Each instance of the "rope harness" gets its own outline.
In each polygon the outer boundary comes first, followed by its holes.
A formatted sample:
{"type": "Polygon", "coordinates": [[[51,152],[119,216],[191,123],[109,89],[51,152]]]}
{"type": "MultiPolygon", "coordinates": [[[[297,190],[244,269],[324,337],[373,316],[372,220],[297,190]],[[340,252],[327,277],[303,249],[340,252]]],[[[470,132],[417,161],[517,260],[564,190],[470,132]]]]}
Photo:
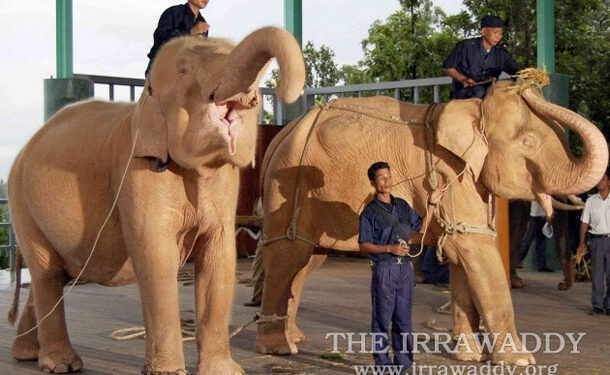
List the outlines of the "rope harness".
{"type": "MultiPolygon", "coordinates": [[[[434,191],[438,186],[437,175],[441,175],[445,180],[449,180],[449,176],[436,169],[435,165],[439,160],[434,160],[434,150],[436,143],[433,119],[438,103],[429,104],[426,110],[424,123],[413,121],[404,121],[393,115],[388,119],[356,109],[348,105],[338,105],[327,103],[320,106],[320,110],[316,116],[308,134],[300,159],[297,171],[291,221],[284,235],[268,238],[263,233],[263,241],[264,245],[280,240],[287,239],[291,241],[299,240],[315,247],[319,244],[298,234],[298,220],[300,209],[298,202],[300,190],[300,181],[303,162],[314,132],[318,127],[321,114],[328,109],[334,109],[351,112],[386,122],[408,125],[425,125],[425,153],[426,173],[429,185],[434,191]]],[[[488,222],[486,226],[475,225],[463,222],[456,222],[455,215],[455,198],[452,184],[465,173],[470,171],[468,163],[466,163],[463,170],[448,183],[449,193],[449,210],[440,201],[435,207],[433,213],[443,231],[437,243],[437,258],[442,261],[443,248],[449,236],[454,237],[458,234],[470,233],[488,235],[496,238],[495,219],[495,202],[492,195],[488,194],[488,222]]],[[[485,133],[483,106],[481,101],[479,129],[475,129],[477,135],[488,145],[485,133]]],[[[417,254],[406,254],[414,258],[422,253],[423,246],[417,254]]],[[[421,242],[424,243],[425,236],[428,228],[426,226],[421,242]]],[[[426,216],[429,214],[426,207],[426,216]]],[[[400,185],[403,181],[395,185],[400,185]]]]}

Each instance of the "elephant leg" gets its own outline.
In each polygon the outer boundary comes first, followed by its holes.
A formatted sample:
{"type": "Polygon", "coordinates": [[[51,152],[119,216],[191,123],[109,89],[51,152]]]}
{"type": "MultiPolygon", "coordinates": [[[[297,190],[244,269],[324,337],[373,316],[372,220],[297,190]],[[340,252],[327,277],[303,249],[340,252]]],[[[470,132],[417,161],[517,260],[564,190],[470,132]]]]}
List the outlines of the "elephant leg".
{"type": "MultiPolygon", "coordinates": [[[[296,318],[296,310],[298,306],[298,297],[308,274],[325,259],[319,257],[311,262],[311,270],[306,270],[313,253],[313,246],[302,241],[279,240],[266,245],[263,250],[263,257],[265,265],[265,281],[263,293],[263,301],[261,310],[263,316],[288,316],[288,320],[296,318]]],[[[287,320],[280,320],[273,322],[259,322],[255,348],[261,353],[280,354],[295,354],[299,352],[289,329],[290,325],[287,320]]],[[[292,331],[293,335],[299,333],[292,331]]]]}
{"type": "Polygon", "coordinates": [[[462,346],[458,346],[458,352],[453,354],[455,359],[465,361],[485,361],[487,358],[487,353],[481,353],[473,340],[473,335],[479,331],[480,318],[473,300],[467,277],[460,265],[450,264],[450,275],[451,297],[453,312],[453,320],[454,324],[453,331],[454,336],[464,334],[468,343],[468,347],[462,346]]]}
{"type": "MultiPolygon", "coordinates": [[[[34,329],[33,331],[25,335],[15,339],[12,348],[12,356],[19,360],[37,360],[40,348],[37,335],[38,335],[37,329],[34,329]]],[[[27,301],[19,322],[17,330],[17,334],[19,335],[33,328],[37,322],[32,288],[30,287],[27,301]]]]}
{"type": "Polygon", "coordinates": [[[153,372],[172,372],[185,368],[179,310],[178,288],[177,275],[179,267],[179,253],[175,243],[169,235],[155,236],[144,234],[135,227],[124,231],[127,247],[134,264],[134,269],[139,285],[144,323],[146,331],[146,351],[143,369],[153,372]]]}
{"type": "MultiPolygon", "coordinates": [[[[46,372],[63,373],[78,371],[82,368],[83,363],[72,347],[67,331],[63,301],[57,304],[63,294],[63,288],[68,280],[63,267],[63,261],[60,256],[40,230],[26,209],[16,209],[13,213],[13,224],[20,243],[20,250],[28,265],[31,277],[31,285],[27,303],[21,318],[18,329],[19,334],[24,333],[35,326],[39,322],[38,328],[31,333],[15,339],[12,350],[13,356],[19,359],[33,359],[38,358],[38,365],[41,370],[46,372]]],[[[26,207],[23,196],[19,194],[13,194],[12,203],[15,207],[26,207]]]]}
{"type": "Polygon", "coordinates": [[[497,343],[490,354],[490,359],[492,363],[514,364],[524,366],[535,363],[533,355],[525,351],[516,331],[514,321],[514,315],[509,285],[506,279],[500,255],[495,245],[495,241],[489,236],[472,234],[462,236],[452,245],[456,246],[459,263],[463,268],[471,295],[477,310],[490,334],[497,336],[497,343]],[[510,343],[514,343],[514,350],[510,343]]]}
{"type": "MultiPolygon", "coordinates": [[[[39,232],[35,231],[34,235],[21,243],[21,248],[28,263],[31,276],[31,289],[27,307],[19,326],[32,328],[38,320],[37,341],[39,346],[38,357],[38,366],[43,372],[64,373],[79,371],[83,365],[82,361],[74,350],[70,342],[66,325],[63,301],[57,304],[63,294],[63,289],[69,279],[63,269],[63,261],[47,240],[39,232]],[[34,319],[30,305],[33,300],[36,319],[34,319]]],[[[27,343],[32,351],[37,344],[30,335],[23,336],[24,342],[18,338],[14,341],[18,345],[27,343]]],[[[30,353],[30,358],[34,357],[30,353]]]]}
{"type": "Polygon", "coordinates": [[[305,342],[306,338],[303,332],[296,326],[296,318],[300,301],[301,294],[305,283],[309,275],[323,263],[327,259],[327,254],[313,254],[310,258],[306,266],[297,273],[292,283],[291,289],[293,297],[288,302],[288,307],[287,336],[289,340],[296,344],[305,342]]]}
{"type": "Polygon", "coordinates": [[[197,328],[197,339],[199,355],[198,375],[235,375],[244,374],[243,369],[231,358],[229,342],[229,327],[235,279],[236,257],[235,239],[233,234],[235,229],[234,219],[222,222],[223,228],[215,232],[208,238],[198,240],[195,246],[195,293],[197,328]]]}

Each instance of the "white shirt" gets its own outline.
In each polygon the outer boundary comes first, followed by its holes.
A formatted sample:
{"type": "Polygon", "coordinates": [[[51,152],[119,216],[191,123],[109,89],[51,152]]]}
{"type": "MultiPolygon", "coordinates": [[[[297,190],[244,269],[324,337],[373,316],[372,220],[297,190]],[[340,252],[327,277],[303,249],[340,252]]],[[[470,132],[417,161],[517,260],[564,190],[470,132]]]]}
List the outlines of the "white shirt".
{"type": "Polygon", "coordinates": [[[597,194],[590,196],[587,200],[581,217],[581,221],[589,225],[589,232],[592,234],[610,234],[610,196],[603,200],[598,192],[597,194]]]}
{"type": "Polygon", "coordinates": [[[538,201],[532,201],[531,203],[530,212],[530,216],[534,217],[538,217],[542,216],[546,217],[546,214],[539,203],[536,202],[538,201]]]}

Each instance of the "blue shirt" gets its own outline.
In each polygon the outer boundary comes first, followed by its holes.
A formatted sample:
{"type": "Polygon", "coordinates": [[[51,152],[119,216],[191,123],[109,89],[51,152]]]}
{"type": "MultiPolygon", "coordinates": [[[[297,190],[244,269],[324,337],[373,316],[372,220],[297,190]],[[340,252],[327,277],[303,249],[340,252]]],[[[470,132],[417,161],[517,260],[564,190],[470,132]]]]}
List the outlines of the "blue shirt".
{"type": "MultiPolygon", "coordinates": [[[[154,39],[154,43],[148,55],[150,60],[149,65],[149,69],[157,53],[161,46],[171,39],[178,36],[185,35],[190,35],[191,29],[197,22],[206,22],[202,15],[199,12],[196,19],[187,2],[186,4],[173,6],[165,10],[162,14],[159,20],[158,25],[153,35],[154,39]]],[[[208,37],[208,31],[203,34],[208,37]]]]}
{"type": "MultiPolygon", "coordinates": [[[[482,37],[477,37],[464,40],[458,43],[450,54],[445,60],[443,64],[443,69],[455,68],[461,74],[478,82],[486,80],[490,78],[498,78],[503,71],[511,75],[515,74],[523,68],[514,60],[502,42],[491,48],[489,52],[484,49],[482,37]]],[[[453,82],[453,91],[463,88],[463,84],[454,79],[453,82]]]]}
{"type": "MultiPolygon", "coordinates": [[[[408,242],[408,238],[401,238],[403,237],[388,219],[373,209],[373,205],[377,205],[389,213],[399,221],[401,227],[408,236],[411,231],[419,232],[422,226],[421,219],[413,209],[402,199],[391,196],[392,203],[388,204],[380,201],[377,197],[367,204],[360,216],[359,233],[358,243],[369,242],[378,245],[398,244],[399,237],[408,242]]],[[[381,260],[379,256],[384,256],[387,254],[370,254],[369,256],[374,260],[381,260]]]]}

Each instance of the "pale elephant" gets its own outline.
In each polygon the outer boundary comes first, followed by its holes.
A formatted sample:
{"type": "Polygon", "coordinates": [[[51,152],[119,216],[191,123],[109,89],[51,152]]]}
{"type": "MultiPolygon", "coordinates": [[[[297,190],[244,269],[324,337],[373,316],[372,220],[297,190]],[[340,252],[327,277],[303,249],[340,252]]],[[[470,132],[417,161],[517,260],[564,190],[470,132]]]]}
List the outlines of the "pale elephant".
{"type": "MultiPolygon", "coordinates": [[[[500,343],[510,332],[520,350],[521,344],[517,337],[509,287],[495,239],[492,196],[539,201],[548,213],[552,210],[549,194],[567,194],[583,192],[595,185],[606,168],[608,157],[606,141],[597,128],[581,116],[544,100],[538,91],[530,87],[521,94],[508,92],[509,82],[500,82],[489,88],[485,99],[454,100],[448,103],[428,106],[408,104],[386,97],[339,99],[313,109],[287,126],[272,141],[263,161],[263,188],[265,281],[261,317],[256,340],[257,350],[264,353],[290,354],[298,351],[296,344],[305,339],[295,322],[303,285],[309,274],[325,260],[326,254],[320,248],[350,251],[357,249],[358,216],[373,194],[366,172],[371,163],[382,160],[390,164],[394,183],[393,194],[405,199],[423,218],[428,195],[433,189],[433,184],[450,183],[450,190],[443,199],[426,239],[444,238],[443,250],[451,263],[451,282],[454,334],[477,332],[481,319],[487,331],[498,333],[500,343]],[[561,124],[582,137],[586,151],[584,157],[577,159],[569,151],[561,124]]],[[[499,344],[491,353],[480,353],[471,341],[475,353],[467,353],[463,346],[455,358],[461,360],[485,360],[522,365],[535,363],[532,353],[502,352],[499,344]]]]}
{"type": "MultiPolygon", "coordinates": [[[[147,337],[143,374],[184,373],[185,368],[179,311],[177,272],[188,258],[193,257],[195,270],[194,281],[199,363],[196,371],[200,374],[240,374],[244,372],[231,356],[229,346],[229,326],[235,275],[236,257],[234,231],[240,168],[252,162],[256,143],[257,115],[261,102],[258,84],[271,58],[276,57],[282,73],[277,95],[285,102],[294,102],[301,93],[305,75],[302,53],[296,40],[285,30],[269,27],[255,31],[236,46],[225,40],[187,36],[174,39],[165,44],[157,56],[138,103],[114,103],[92,100],[68,106],[50,119],[33,137],[17,157],[10,174],[8,186],[11,215],[19,245],[31,272],[32,287],[18,327],[19,335],[34,328],[38,320],[49,313],[61,296],[64,285],[81,271],[91,253],[91,260],[80,279],[109,286],[118,286],[138,282],[147,337]],[[108,214],[108,221],[97,240],[98,233],[108,214]]],[[[15,338],[12,355],[19,360],[37,360],[41,370],[58,373],[76,371],[83,367],[69,340],[62,303],[30,333],[15,338]]]]}

